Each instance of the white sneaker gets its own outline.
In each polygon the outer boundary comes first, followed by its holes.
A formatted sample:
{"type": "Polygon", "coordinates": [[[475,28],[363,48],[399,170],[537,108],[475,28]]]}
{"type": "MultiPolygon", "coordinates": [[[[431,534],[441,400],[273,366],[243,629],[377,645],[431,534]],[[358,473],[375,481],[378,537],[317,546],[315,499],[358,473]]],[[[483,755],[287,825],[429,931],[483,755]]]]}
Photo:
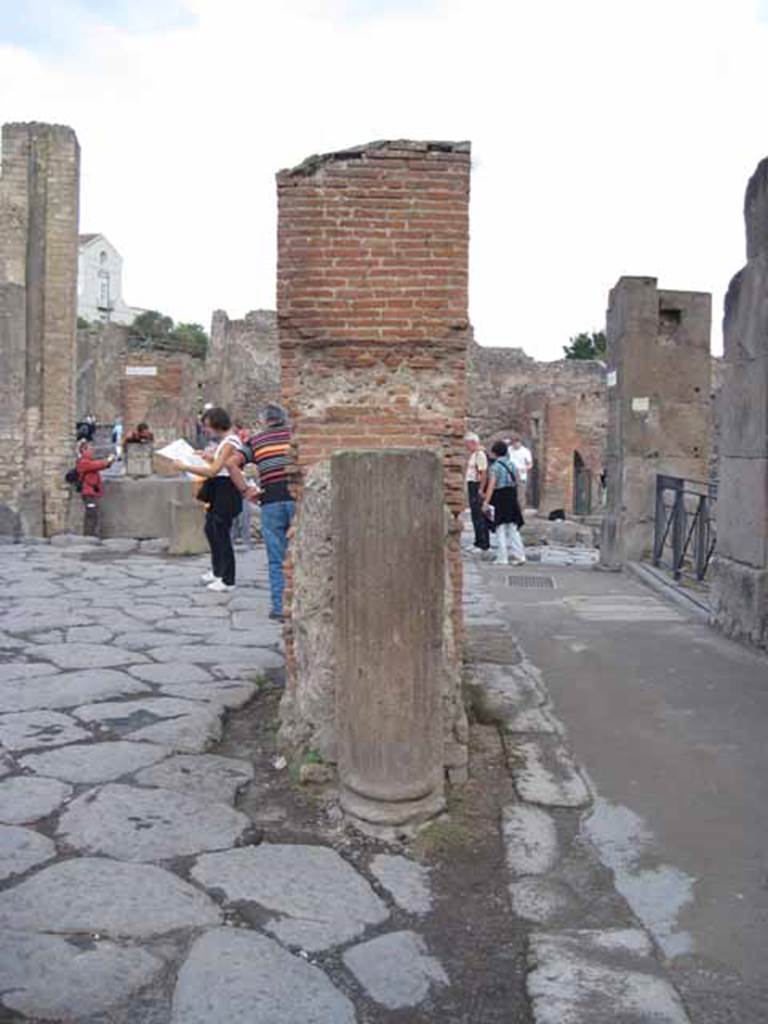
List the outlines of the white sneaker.
{"type": "Polygon", "coordinates": [[[202,583],[207,584],[212,583],[219,578],[210,570],[203,574],[200,578],[202,583]]]}
{"type": "Polygon", "coordinates": [[[221,579],[215,578],[212,582],[208,584],[207,589],[214,592],[228,592],[235,589],[233,585],[226,585],[221,579]]]}
{"type": "Polygon", "coordinates": [[[505,560],[497,559],[493,562],[494,565],[503,566],[507,566],[509,565],[509,561],[505,560]]]}
{"type": "Polygon", "coordinates": [[[526,564],[526,558],[516,558],[511,560],[511,564],[515,566],[521,566],[526,564]]]}

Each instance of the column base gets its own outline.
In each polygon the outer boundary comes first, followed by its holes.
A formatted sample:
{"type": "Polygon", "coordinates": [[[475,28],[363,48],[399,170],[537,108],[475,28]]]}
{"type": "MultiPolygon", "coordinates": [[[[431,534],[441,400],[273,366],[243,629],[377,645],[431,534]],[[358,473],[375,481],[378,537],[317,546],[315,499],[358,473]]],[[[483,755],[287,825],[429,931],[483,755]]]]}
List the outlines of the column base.
{"type": "Polygon", "coordinates": [[[348,789],[342,785],[340,789],[340,801],[342,809],[351,817],[366,825],[390,828],[394,826],[415,826],[425,823],[442,812],[446,807],[445,795],[439,790],[416,800],[400,801],[386,801],[370,799],[348,789]]]}

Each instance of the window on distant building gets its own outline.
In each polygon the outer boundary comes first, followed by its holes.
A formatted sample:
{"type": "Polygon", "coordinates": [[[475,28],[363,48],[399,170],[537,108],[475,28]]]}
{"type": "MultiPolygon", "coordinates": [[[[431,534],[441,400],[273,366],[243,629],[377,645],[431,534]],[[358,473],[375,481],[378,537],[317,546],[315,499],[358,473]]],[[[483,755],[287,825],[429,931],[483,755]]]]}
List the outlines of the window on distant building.
{"type": "Polygon", "coordinates": [[[99,277],[99,299],[98,304],[101,309],[108,309],[110,305],[110,291],[109,274],[105,272],[100,272],[99,277]]]}

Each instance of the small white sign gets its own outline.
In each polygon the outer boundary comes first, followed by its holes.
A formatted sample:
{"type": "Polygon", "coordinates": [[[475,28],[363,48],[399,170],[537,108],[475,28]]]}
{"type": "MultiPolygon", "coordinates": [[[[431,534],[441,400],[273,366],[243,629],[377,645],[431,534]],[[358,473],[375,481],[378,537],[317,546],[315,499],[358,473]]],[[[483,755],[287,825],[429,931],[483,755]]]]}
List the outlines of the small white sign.
{"type": "Polygon", "coordinates": [[[633,397],[631,405],[632,411],[638,413],[648,413],[650,410],[650,397],[633,397]]]}
{"type": "Polygon", "coordinates": [[[610,388],[615,387],[617,383],[617,371],[613,370],[608,371],[606,379],[607,386],[610,388]]]}
{"type": "Polygon", "coordinates": [[[153,377],[157,376],[157,366],[125,366],[125,376],[146,377],[153,377]]]}

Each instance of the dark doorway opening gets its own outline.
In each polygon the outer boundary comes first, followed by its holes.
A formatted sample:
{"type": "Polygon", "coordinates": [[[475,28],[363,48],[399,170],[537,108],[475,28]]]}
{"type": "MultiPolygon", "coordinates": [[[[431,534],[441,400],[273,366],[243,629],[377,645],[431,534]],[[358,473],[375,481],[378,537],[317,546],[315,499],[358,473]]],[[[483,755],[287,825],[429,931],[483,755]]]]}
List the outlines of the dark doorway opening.
{"type": "Polygon", "coordinates": [[[573,494],[573,510],[575,515],[589,515],[592,511],[592,472],[585,463],[579,452],[575,450],[574,455],[573,494]]]}

